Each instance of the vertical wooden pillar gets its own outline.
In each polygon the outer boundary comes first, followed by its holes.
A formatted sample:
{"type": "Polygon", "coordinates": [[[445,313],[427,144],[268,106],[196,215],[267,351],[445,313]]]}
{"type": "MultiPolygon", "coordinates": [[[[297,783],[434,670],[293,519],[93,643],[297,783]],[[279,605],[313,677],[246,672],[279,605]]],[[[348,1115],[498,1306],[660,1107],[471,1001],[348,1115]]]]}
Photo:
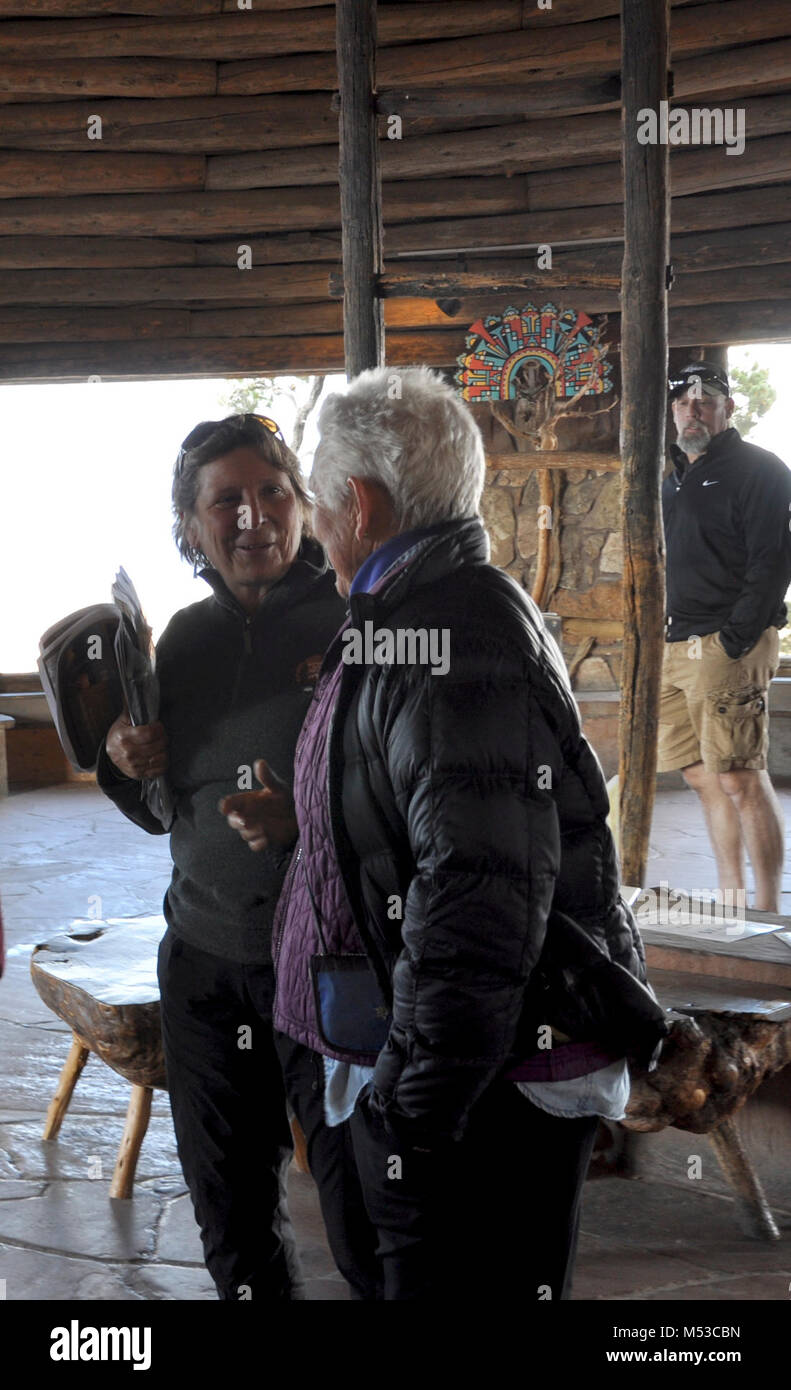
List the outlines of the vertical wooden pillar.
{"type": "Polygon", "coordinates": [[[622,106],[625,195],[625,245],[622,278],[621,346],[622,390],[621,433],[622,470],[622,522],[624,549],[624,634],[619,771],[622,881],[636,885],[644,883],[655,788],[657,721],[664,636],[664,547],[660,495],[664,453],[668,345],[666,271],[669,256],[669,177],[667,144],[638,144],[638,112],[647,108],[656,112],[658,129],[661,102],[667,99],[669,48],[669,0],[622,0],[622,106]]]}
{"type": "Polygon", "coordinates": [[[345,367],[349,378],[366,369],[384,364],[384,306],[378,294],[376,277],[382,272],[381,180],[379,166],[375,102],[376,0],[336,0],[336,31],[340,102],[339,131],[339,171],[343,250],[345,367]]]}

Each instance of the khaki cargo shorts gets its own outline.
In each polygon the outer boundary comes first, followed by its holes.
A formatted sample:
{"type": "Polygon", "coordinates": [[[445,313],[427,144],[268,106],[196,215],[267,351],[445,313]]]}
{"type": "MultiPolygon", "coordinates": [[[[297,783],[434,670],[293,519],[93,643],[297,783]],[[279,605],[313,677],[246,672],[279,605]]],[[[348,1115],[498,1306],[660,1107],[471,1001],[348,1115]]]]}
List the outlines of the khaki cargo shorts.
{"type": "Polygon", "coordinates": [[[768,753],[768,686],[778,667],[779,635],[776,627],[767,628],[752,649],[739,659],[730,659],[721,645],[718,632],[665,644],[660,701],[658,737],[658,771],[672,771],[702,761],[706,770],[720,773],[738,769],[766,769],[768,753]]]}

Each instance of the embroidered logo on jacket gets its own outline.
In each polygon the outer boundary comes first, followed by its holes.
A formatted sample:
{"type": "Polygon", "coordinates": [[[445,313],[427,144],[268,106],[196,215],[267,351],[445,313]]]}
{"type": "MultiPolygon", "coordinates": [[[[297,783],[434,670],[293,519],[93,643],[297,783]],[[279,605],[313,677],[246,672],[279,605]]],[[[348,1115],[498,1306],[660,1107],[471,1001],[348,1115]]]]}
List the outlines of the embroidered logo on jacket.
{"type": "Polygon", "coordinates": [[[320,653],[305,658],[297,667],[295,673],[295,681],[305,689],[311,689],[315,686],[323,658],[320,653]]]}

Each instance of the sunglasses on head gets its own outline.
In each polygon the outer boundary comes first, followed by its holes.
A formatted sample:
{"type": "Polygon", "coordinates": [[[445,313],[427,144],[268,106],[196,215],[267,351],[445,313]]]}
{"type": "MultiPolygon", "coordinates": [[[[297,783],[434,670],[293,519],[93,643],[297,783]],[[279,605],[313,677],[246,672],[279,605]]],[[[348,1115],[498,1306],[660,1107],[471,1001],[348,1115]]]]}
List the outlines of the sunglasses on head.
{"type": "MultiPolygon", "coordinates": [[[[700,381],[701,386],[710,385],[716,387],[718,393],[722,393],[726,398],[729,394],[729,385],[725,378],[712,372],[700,371],[702,372],[690,372],[674,378],[670,378],[668,382],[668,388],[670,399],[672,400],[684,393],[690,385],[700,381]]],[[[712,392],[706,392],[707,396],[712,392]]]]}
{"type": "MultiPolygon", "coordinates": [[[[207,442],[223,425],[226,421],[205,421],[198,424],[186,437],[183,441],[177,457],[175,468],[177,475],[182,472],[186,455],[207,442]]],[[[241,418],[254,421],[281,442],[285,445],[285,439],[278,425],[272,418],[252,413],[245,413],[241,418]]]]}

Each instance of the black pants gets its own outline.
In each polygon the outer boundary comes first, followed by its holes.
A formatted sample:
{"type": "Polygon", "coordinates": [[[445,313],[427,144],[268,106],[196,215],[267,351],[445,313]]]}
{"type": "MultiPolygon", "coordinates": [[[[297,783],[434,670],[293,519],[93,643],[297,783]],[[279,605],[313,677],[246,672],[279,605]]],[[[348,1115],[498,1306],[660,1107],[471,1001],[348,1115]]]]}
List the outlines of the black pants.
{"type": "Polygon", "coordinates": [[[349,1284],[353,1298],[366,1301],[380,1300],[383,1296],[381,1268],[376,1256],[377,1232],[367,1216],[355,1160],[349,1122],[330,1128],[324,1121],[324,1074],[321,1056],[280,1033],[275,1032],[275,1041],[289,1100],[305,1136],[309,1168],[317,1187],[329,1246],[337,1266],[349,1284]]]}
{"type": "Polygon", "coordinates": [[[168,931],[160,944],[159,963],[163,1038],[168,1084],[179,1156],[201,1233],[206,1264],[222,1300],[290,1301],[305,1297],[295,1239],[287,1209],[286,1176],[293,1149],[282,1077],[273,1042],[271,1015],[275,982],[271,965],[240,965],[192,948],[168,931]]]}
{"type": "Polygon", "coordinates": [[[530,1103],[511,1082],[495,1082],[473,1108],[463,1141],[430,1155],[400,1148],[361,1100],[348,1123],[330,1129],[324,1124],[322,1060],[318,1056],[277,1033],[276,1039],[289,1097],[306,1135],[311,1171],[317,1183],[330,1246],[339,1268],[360,1298],[394,1301],[506,1301],[517,1297],[522,1304],[570,1298],[581,1198],[598,1124],[597,1117],[573,1119],[552,1116],[530,1103]]]}
{"type": "Polygon", "coordinates": [[[459,1143],[426,1155],[399,1148],[362,1100],[350,1120],[354,1151],[369,1216],[376,1225],[386,1300],[436,1302],[519,1300],[521,1305],[569,1298],[578,1231],[580,1201],[598,1124],[597,1117],[570,1119],[548,1115],[525,1098],[511,1081],[495,1082],[472,1109],[465,1135],[459,1143]]]}

